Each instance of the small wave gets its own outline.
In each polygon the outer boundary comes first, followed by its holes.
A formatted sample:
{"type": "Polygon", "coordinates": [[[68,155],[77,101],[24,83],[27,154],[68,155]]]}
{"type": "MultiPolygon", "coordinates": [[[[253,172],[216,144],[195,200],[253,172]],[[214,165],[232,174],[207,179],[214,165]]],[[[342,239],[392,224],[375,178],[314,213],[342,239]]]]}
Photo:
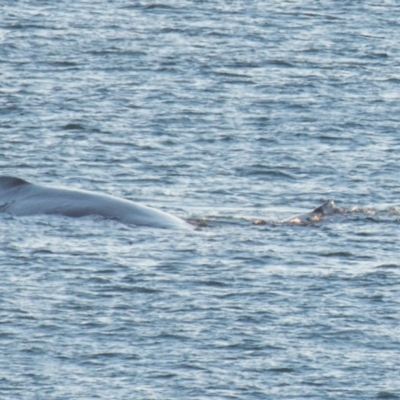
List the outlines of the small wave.
{"type": "Polygon", "coordinates": [[[84,130],[85,128],[84,126],[78,123],[69,123],[63,126],[62,127],[63,130],[84,130]]]}
{"type": "Polygon", "coordinates": [[[342,257],[346,258],[354,256],[354,254],[350,252],[346,251],[338,251],[336,252],[332,252],[320,253],[321,256],[326,257],[342,257]]]}
{"type": "Polygon", "coordinates": [[[380,269],[398,269],[400,266],[400,265],[396,264],[392,264],[391,263],[387,264],[382,264],[375,267],[375,268],[380,269]]]}
{"type": "Polygon", "coordinates": [[[236,169],[236,173],[240,176],[267,176],[285,178],[290,179],[294,179],[293,175],[287,172],[285,172],[277,168],[270,168],[265,166],[261,164],[254,164],[249,166],[238,169],[236,169]]]}

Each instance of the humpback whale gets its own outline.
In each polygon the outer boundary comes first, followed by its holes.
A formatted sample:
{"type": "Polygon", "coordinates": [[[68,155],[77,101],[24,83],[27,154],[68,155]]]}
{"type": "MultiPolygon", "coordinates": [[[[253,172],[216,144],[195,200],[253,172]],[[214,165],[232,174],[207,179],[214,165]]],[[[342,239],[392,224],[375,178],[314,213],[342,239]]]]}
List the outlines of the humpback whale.
{"type": "Polygon", "coordinates": [[[20,178],[0,176],[0,211],[17,216],[25,216],[41,214],[52,214],[73,217],[79,217],[91,215],[97,215],[109,219],[114,219],[129,225],[177,229],[194,229],[194,227],[182,219],[157,209],[138,204],[132,201],[104,194],[82,190],[50,187],[30,183],[20,178]]]}

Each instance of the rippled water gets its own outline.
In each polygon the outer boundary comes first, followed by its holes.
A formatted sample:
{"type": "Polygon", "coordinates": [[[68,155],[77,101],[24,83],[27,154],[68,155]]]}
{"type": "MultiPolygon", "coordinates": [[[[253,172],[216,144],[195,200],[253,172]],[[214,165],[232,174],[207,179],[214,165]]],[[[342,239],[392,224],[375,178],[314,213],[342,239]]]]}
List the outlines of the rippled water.
{"type": "Polygon", "coordinates": [[[86,189],[128,198],[200,222],[206,226],[192,233],[148,228],[134,228],[93,217],[74,219],[54,216],[16,217],[1,213],[0,372],[0,397],[6,399],[299,399],[377,399],[400,398],[399,369],[400,297],[398,188],[400,81],[400,1],[157,1],[8,1],[0,5],[0,175],[17,176],[35,183],[86,189]],[[311,209],[332,198],[339,206],[359,210],[330,218],[312,226],[279,225],[274,222],[311,209]],[[273,223],[258,226],[251,223],[257,217],[273,223]]]}

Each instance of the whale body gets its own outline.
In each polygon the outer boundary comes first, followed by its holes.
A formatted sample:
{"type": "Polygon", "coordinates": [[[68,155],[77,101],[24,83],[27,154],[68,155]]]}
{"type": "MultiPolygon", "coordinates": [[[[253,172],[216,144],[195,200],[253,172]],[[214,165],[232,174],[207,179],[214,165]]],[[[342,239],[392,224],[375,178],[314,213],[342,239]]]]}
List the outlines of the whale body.
{"type": "Polygon", "coordinates": [[[312,211],[308,213],[306,213],[281,221],[281,223],[286,223],[300,225],[309,225],[322,220],[326,217],[335,214],[341,214],[345,212],[345,210],[341,208],[335,207],[335,204],[333,200],[328,200],[320,206],[316,208],[312,211]]]}
{"type": "Polygon", "coordinates": [[[80,217],[92,215],[97,215],[109,219],[113,219],[129,225],[177,229],[193,229],[194,227],[185,221],[168,213],[124,199],[115,197],[110,195],[81,190],[49,187],[30,183],[20,178],[0,176],[0,211],[17,216],[25,216],[42,214],[53,215],[61,215],[71,217],[80,217]]]}

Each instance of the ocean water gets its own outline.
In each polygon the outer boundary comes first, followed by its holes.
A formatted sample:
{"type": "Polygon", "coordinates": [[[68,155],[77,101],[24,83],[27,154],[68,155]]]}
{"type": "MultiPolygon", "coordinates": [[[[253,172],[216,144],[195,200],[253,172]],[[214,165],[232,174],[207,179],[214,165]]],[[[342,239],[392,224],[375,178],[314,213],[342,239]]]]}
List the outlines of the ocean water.
{"type": "Polygon", "coordinates": [[[400,240],[398,167],[400,163],[400,4],[399,0],[373,1],[262,0],[238,1],[125,1],[3,1],[0,6],[0,173],[40,184],[90,190],[131,199],[198,222],[202,228],[189,232],[133,227],[91,216],[77,219],[55,216],[16,217],[0,213],[0,399],[400,399],[400,240]],[[286,218],[313,209],[330,198],[351,212],[330,217],[309,227],[277,223],[286,218]],[[269,222],[264,225],[253,225],[255,218],[269,222]]]}

